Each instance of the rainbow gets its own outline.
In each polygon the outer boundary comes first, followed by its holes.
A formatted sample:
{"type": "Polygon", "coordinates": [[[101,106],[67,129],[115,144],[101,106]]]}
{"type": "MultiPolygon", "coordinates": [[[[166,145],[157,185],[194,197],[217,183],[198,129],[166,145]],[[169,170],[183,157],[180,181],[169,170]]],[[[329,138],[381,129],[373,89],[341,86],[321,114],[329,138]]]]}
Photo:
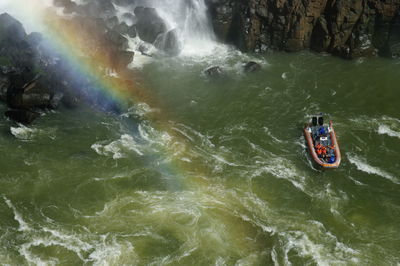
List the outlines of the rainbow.
{"type": "Polygon", "coordinates": [[[76,80],[91,79],[90,91],[94,94],[99,93],[103,95],[111,102],[124,110],[136,103],[145,103],[151,108],[161,110],[157,112],[149,112],[145,117],[152,123],[152,127],[161,132],[167,133],[170,138],[170,143],[181,143],[180,148],[175,145],[166,145],[163,151],[166,157],[171,158],[168,165],[163,165],[163,170],[177,179],[172,182],[182,187],[182,180],[190,181],[186,178],[188,173],[190,173],[190,180],[198,184],[207,185],[204,179],[204,173],[208,172],[205,165],[201,162],[197,162],[191,153],[186,141],[181,134],[172,129],[168,122],[169,121],[168,110],[162,107],[162,102],[146,88],[144,81],[140,79],[135,71],[129,69],[124,65],[120,65],[115,62],[115,56],[119,51],[113,50],[104,39],[103,33],[96,32],[96,25],[90,22],[77,19],[70,19],[57,15],[56,9],[43,5],[42,0],[35,0],[30,3],[36,3],[32,7],[37,23],[43,25],[43,34],[49,49],[61,57],[62,61],[67,62],[66,71],[74,69],[73,74],[76,80]],[[186,162],[181,158],[189,158],[190,163],[186,162]],[[115,75],[106,74],[111,69],[115,75]],[[185,178],[178,178],[184,176],[185,178]]]}
{"type": "MultiPolygon", "coordinates": [[[[92,93],[102,93],[112,101],[123,108],[131,106],[136,103],[145,103],[151,108],[161,110],[157,112],[151,112],[145,115],[152,127],[160,132],[165,133],[170,137],[167,144],[161,146],[160,155],[166,158],[165,163],[159,169],[171,177],[167,188],[174,192],[183,189],[188,189],[196,195],[191,203],[195,204],[194,200],[201,199],[207,200],[211,197],[216,197],[218,202],[231,199],[222,199],[227,195],[218,193],[225,185],[218,183],[218,179],[206,178],[211,171],[208,165],[194,154],[185,137],[171,126],[167,108],[162,108],[162,102],[146,88],[144,84],[133,71],[115,64],[112,57],[113,51],[108,50],[107,45],[99,45],[97,50],[93,50],[93,41],[100,41],[96,35],[92,33],[90,27],[86,28],[74,20],[65,19],[57,15],[54,10],[47,8],[41,0],[24,1],[20,8],[25,10],[30,9],[29,14],[35,16],[36,23],[44,25],[44,35],[51,49],[59,54],[62,58],[68,62],[68,66],[75,69],[74,73],[78,80],[88,77],[95,82],[92,93]],[[116,72],[116,77],[112,77],[105,72],[110,69],[116,72]]],[[[227,223],[235,229],[228,232],[229,236],[229,247],[239,250],[253,250],[256,246],[248,244],[242,235],[246,232],[243,226],[234,219],[230,221],[222,218],[221,222],[227,223]]]]}

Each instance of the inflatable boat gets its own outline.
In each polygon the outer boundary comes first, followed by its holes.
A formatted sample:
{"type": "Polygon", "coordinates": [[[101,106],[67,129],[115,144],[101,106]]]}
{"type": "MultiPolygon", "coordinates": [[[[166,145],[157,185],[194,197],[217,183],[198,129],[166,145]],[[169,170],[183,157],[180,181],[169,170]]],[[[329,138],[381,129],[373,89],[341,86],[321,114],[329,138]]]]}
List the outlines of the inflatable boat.
{"type": "Polygon", "coordinates": [[[324,116],[313,116],[311,122],[305,125],[304,134],[310,154],[314,161],[320,166],[327,169],[332,168],[338,168],[340,164],[341,160],[341,155],[335,132],[332,125],[332,121],[330,121],[329,126],[324,124],[324,116]]]}

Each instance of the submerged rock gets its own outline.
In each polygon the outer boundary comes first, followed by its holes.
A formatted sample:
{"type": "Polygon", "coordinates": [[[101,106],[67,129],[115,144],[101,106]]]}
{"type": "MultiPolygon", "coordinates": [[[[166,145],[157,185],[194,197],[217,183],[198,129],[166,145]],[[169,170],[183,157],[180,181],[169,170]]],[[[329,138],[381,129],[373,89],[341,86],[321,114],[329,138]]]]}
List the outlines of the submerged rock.
{"type": "Polygon", "coordinates": [[[249,73],[250,72],[256,72],[260,70],[261,70],[261,65],[253,61],[249,61],[251,62],[247,62],[243,67],[244,71],[249,73]]]}
{"type": "Polygon", "coordinates": [[[209,77],[219,77],[223,76],[224,72],[221,67],[217,66],[212,66],[214,67],[211,67],[205,70],[204,73],[209,77]]]}
{"type": "Polygon", "coordinates": [[[15,109],[13,110],[9,110],[5,112],[5,116],[19,123],[26,124],[30,124],[36,119],[40,116],[40,114],[36,112],[28,110],[15,109]]]}

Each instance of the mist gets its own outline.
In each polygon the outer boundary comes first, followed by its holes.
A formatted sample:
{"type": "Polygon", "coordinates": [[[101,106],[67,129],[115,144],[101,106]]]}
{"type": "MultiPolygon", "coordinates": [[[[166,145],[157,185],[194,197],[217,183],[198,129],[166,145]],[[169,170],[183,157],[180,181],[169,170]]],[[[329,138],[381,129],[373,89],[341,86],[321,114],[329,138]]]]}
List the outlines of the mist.
{"type": "Polygon", "coordinates": [[[0,0],[0,14],[5,13],[5,12],[9,14],[18,20],[22,23],[27,33],[30,33],[35,31],[40,32],[44,31],[44,27],[41,21],[41,12],[47,7],[52,6],[52,0],[28,0],[30,1],[22,0],[0,0]]]}

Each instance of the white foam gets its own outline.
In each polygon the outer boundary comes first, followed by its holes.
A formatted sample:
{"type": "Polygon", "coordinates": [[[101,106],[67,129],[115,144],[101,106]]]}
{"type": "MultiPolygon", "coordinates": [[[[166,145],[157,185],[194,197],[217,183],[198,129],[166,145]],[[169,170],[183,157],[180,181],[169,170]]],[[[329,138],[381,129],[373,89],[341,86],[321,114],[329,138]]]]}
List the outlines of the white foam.
{"type": "Polygon", "coordinates": [[[400,138],[400,132],[395,131],[390,128],[389,126],[385,125],[379,125],[378,131],[377,129],[378,134],[391,136],[392,137],[400,138]]]}
{"type": "Polygon", "coordinates": [[[139,103],[129,108],[127,112],[121,115],[123,117],[129,117],[134,116],[142,118],[145,118],[147,114],[157,112],[161,111],[160,110],[155,108],[151,108],[150,106],[145,103],[139,103]]]}
{"type": "Polygon", "coordinates": [[[132,151],[141,156],[143,154],[139,146],[133,138],[133,137],[127,134],[123,134],[121,138],[106,145],[101,145],[103,144],[97,143],[94,144],[90,147],[94,150],[100,155],[108,156],[112,156],[113,159],[119,159],[124,158],[128,155],[127,151],[132,151]]]}
{"type": "Polygon", "coordinates": [[[271,174],[276,177],[281,179],[285,179],[292,183],[295,187],[304,192],[305,192],[305,177],[297,172],[296,168],[290,162],[283,158],[277,157],[269,158],[264,161],[256,161],[256,170],[252,173],[252,177],[258,176],[263,173],[267,173],[271,174]]]}
{"type": "Polygon", "coordinates": [[[13,204],[12,205],[11,201],[4,196],[3,197],[8,207],[13,210],[14,214],[14,219],[19,223],[19,227],[18,230],[23,232],[24,231],[29,231],[31,230],[30,226],[26,223],[22,217],[22,216],[17,210],[13,204]]]}
{"type": "Polygon", "coordinates": [[[10,127],[10,130],[13,136],[14,135],[17,139],[24,140],[31,140],[37,135],[38,131],[37,129],[27,127],[21,124],[19,127],[10,127]]]}
{"type": "Polygon", "coordinates": [[[400,184],[399,180],[394,176],[392,174],[385,172],[387,171],[382,170],[377,167],[372,166],[367,163],[365,159],[361,158],[356,155],[348,154],[348,158],[350,162],[356,166],[358,170],[359,170],[366,173],[371,174],[377,175],[385,178],[397,184],[400,184]]]}

